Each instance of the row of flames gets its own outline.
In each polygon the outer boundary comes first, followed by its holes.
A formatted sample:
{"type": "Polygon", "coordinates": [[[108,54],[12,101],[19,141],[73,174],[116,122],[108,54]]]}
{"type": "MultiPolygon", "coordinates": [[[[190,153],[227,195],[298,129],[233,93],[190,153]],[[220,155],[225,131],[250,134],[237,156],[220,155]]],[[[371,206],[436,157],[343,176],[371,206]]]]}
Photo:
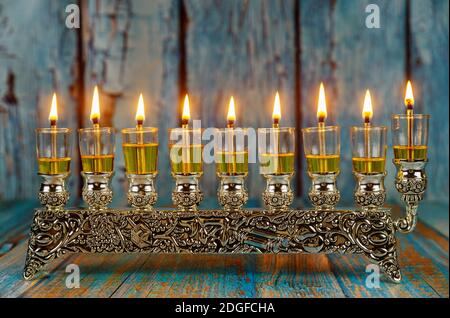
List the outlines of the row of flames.
{"type": "MultiPolygon", "coordinates": [[[[317,117],[325,119],[327,117],[327,113],[325,91],[323,83],[320,83],[317,112],[317,117]]],[[[90,118],[91,122],[98,122],[100,118],[100,108],[98,88],[95,86],[93,94],[90,118]]],[[[366,89],[362,113],[362,117],[365,119],[371,119],[373,115],[373,111],[370,91],[366,89]]],[[[279,94],[280,93],[276,92],[272,116],[273,120],[278,122],[281,118],[281,106],[279,94]]],[[[135,120],[142,123],[145,119],[144,100],[141,92],[139,99],[135,120]]],[[[58,119],[57,104],[56,94],[54,93],[53,95],[49,119],[51,123],[55,123],[58,119]]],[[[227,118],[228,122],[234,122],[236,120],[235,103],[233,96],[231,96],[229,104],[227,118]]],[[[414,104],[414,100],[411,82],[407,82],[405,97],[405,104],[410,106],[414,104]]],[[[182,117],[182,121],[189,121],[190,117],[189,97],[186,93],[183,106],[182,117]]]]}

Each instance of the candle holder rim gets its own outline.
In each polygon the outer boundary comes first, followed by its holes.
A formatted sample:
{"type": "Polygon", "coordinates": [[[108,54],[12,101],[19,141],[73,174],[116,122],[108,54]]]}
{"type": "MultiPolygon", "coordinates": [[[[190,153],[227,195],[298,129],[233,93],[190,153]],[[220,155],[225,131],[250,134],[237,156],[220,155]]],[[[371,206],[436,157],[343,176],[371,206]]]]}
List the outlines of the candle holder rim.
{"type": "Polygon", "coordinates": [[[428,119],[432,116],[429,114],[414,114],[410,115],[404,114],[392,114],[392,119],[396,118],[405,119],[409,117],[409,118],[411,117],[419,119],[428,119]]]}
{"type": "Polygon", "coordinates": [[[174,127],[172,128],[168,128],[169,133],[173,131],[188,132],[202,132],[206,129],[202,128],[198,128],[186,127],[188,128],[180,127],[174,127]]]}
{"type": "Polygon", "coordinates": [[[61,128],[57,127],[53,128],[49,127],[44,127],[46,128],[36,128],[36,132],[39,133],[69,133],[73,130],[70,128],[61,128]]]}
{"type": "Polygon", "coordinates": [[[121,133],[132,133],[149,132],[158,132],[159,129],[156,127],[146,127],[138,128],[134,127],[132,128],[127,128],[121,129],[121,133]]]}
{"type": "Polygon", "coordinates": [[[308,127],[302,128],[302,131],[305,132],[311,132],[326,131],[324,132],[331,131],[340,131],[340,126],[336,125],[331,125],[333,126],[329,126],[319,127],[318,126],[308,127]]]}
{"type": "Polygon", "coordinates": [[[78,131],[79,133],[86,132],[99,132],[97,131],[104,132],[114,133],[116,132],[116,128],[112,127],[100,127],[96,128],[92,127],[87,127],[85,128],[79,128],[78,131]]]}
{"type": "Polygon", "coordinates": [[[377,131],[387,131],[388,129],[388,127],[386,126],[372,126],[372,125],[367,127],[361,126],[352,126],[350,127],[350,131],[364,131],[368,130],[377,131]]]}
{"type": "Polygon", "coordinates": [[[274,130],[282,132],[295,132],[296,128],[294,127],[277,127],[279,128],[271,127],[263,127],[261,128],[257,128],[258,133],[259,132],[263,132],[270,131],[274,130]]]}
{"type": "Polygon", "coordinates": [[[217,127],[213,128],[217,131],[223,132],[232,131],[245,131],[245,132],[249,130],[249,127],[231,127],[233,128],[228,127],[224,127],[216,128],[217,127]]]}

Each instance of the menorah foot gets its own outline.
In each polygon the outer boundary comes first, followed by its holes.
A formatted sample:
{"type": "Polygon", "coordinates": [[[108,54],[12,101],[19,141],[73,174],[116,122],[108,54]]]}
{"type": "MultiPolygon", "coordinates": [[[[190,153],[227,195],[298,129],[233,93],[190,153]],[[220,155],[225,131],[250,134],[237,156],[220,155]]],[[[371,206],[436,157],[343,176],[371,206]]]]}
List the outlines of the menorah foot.
{"type": "Polygon", "coordinates": [[[25,280],[31,280],[35,277],[37,273],[41,271],[46,264],[47,262],[43,261],[42,259],[36,256],[35,252],[29,249],[27,253],[24,270],[23,272],[23,276],[25,280]]]}
{"type": "MultiPolygon", "coordinates": [[[[389,253],[384,256],[385,257],[380,257],[376,262],[380,268],[392,282],[396,283],[400,283],[402,277],[398,261],[397,255],[397,252],[389,253]]],[[[368,257],[372,260],[373,260],[373,255],[369,255],[368,257]]]]}

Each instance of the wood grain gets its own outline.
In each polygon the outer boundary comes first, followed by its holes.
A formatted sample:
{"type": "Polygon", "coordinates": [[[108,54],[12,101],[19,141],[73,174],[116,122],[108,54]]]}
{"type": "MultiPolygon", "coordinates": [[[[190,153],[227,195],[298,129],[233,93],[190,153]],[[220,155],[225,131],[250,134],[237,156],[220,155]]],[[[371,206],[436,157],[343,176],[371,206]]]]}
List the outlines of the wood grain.
{"type": "MultiPolygon", "coordinates": [[[[256,1],[252,0],[248,1],[233,0],[227,1],[208,1],[186,0],[184,3],[187,15],[186,50],[187,80],[187,89],[191,97],[192,106],[191,113],[194,119],[201,119],[204,127],[225,127],[229,98],[233,95],[236,101],[237,125],[241,127],[270,127],[275,92],[279,89],[282,106],[282,115],[281,126],[295,127],[295,105],[294,96],[295,70],[294,1],[256,1]]],[[[250,164],[248,183],[250,197],[259,200],[264,184],[259,172],[258,163],[250,164]]],[[[207,195],[215,196],[217,185],[214,164],[205,164],[205,174],[203,178],[203,185],[207,195]]]]}
{"type": "Polygon", "coordinates": [[[77,254],[55,260],[40,278],[29,282],[22,279],[22,272],[25,256],[31,208],[35,203],[28,201],[16,204],[0,204],[0,293],[0,297],[266,297],[448,297],[448,237],[435,229],[420,222],[415,232],[409,235],[398,235],[403,279],[400,284],[392,284],[382,275],[379,288],[369,288],[366,284],[367,275],[365,267],[369,264],[363,256],[353,255],[175,255],[135,255],[131,254],[117,255],[85,255],[77,254]],[[65,283],[67,276],[66,267],[70,264],[80,265],[80,289],[67,289],[65,283]]]}
{"type": "MultiPolygon", "coordinates": [[[[323,81],[326,89],[328,114],[327,124],[341,126],[341,172],[337,182],[341,191],[342,203],[347,204],[352,203],[352,192],[355,184],[351,168],[351,148],[349,132],[350,126],[361,126],[363,121],[361,114],[365,89],[371,89],[374,112],[373,124],[390,126],[390,117],[392,113],[402,111],[403,91],[405,72],[404,66],[406,53],[404,44],[405,34],[405,2],[401,0],[394,1],[301,1],[300,12],[301,63],[302,115],[302,127],[316,126],[316,114],[319,83],[323,81]],[[365,24],[366,17],[365,8],[370,3],[376,4],[380,7],[381,29],[368,29],[365,24]]],[[[394,168],[392,164],[392,154],[389,150],[387,160],[388,175],[386,181],[389,200],[398,200],[398,195],[393,187],[394,168]]],[[[305,174],[304,180],[308,180],[305,174]]]]}
{"type": "Polygon", "coordinates": [[[449,78],[449,14],[449,2],[444,0],[428,1],[416,0],[410,2],[411,54],[411,74],[414,85],[417,113],[431,114],[429,134],[429,163],[427,167],[427,173],[430,180],[426,196],[428,200],[442,202],[448,204],[449,184],[448,180],[449,162],[449,140],[448,136],[449,126],[449,92],[448,88],[449,78]]]}
{"type": "Polygon", "coordinates": [[[102,125],[113,125],[117,130],[116,141],[116,174],[112,188],[118,193],[113,204],[124,205],[126,187],[123,156],[121,146],[120,129],[137,125],[134,119],[139,93],[143,93],[146,111],[146,126],[159,127],[159,172],[158,179],[159,205],[166,205],[170,203],[171,181],[168,153],[167,128],[177,126],[178,102],[178,65],[179,61],[178,42],[178,0],[138,1],[97,1],[85,2],[89,26],[84,39],[87,47],[86,86],[86,105],[83,116],[85,125],[89,125],[89,115],[93,85],[98,83],[101,94],[102,125]]]}
{"type": "MultiPolygon", "coordinates": [[[[73,128],[76,124],[75,100],[71,89],[75,79],[73,69],[76,65],[76,31],[65,28],[65,8],[71,1],[46,1],[31,2],[22,0],[16,1],[5,0],[0,5],[0,144],[0,199],[28,198],[34,197],[38,184],[35,143],[35,127],[49,127],[48,118],[52,93],[56,92],[59,98],[59,126],[73,128]]],[[[76,179],[71,179],[70,186],[76,194],[76,179]]]]}

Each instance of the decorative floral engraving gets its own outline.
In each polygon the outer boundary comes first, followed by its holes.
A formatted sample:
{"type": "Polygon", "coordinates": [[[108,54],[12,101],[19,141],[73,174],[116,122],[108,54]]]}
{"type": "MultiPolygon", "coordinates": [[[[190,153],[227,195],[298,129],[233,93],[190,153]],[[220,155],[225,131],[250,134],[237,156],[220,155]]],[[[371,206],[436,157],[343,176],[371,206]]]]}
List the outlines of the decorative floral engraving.
{"type": "Polygon", "coordinates": [[[242,190],[236,191],[227,191],[219,190],[217,194],[219,204],[228,210],[238,209],[245,205],[248,200],[248,195],[247,191],[242,190]]]}
{"type": "Polygon", "coordinates": [[[340,200],[340,192],[336,190],[337,191],[315,191],[313,190],[308,193],[309,198],[312,204],[318,208],[322,207],[333,208],[340,200]]]}
{"type": "Polygon", "coordinates": [[[61,192],[39,192],[38,195],[39,200],[41,204],[41,205],[45,206],[50,209],[55,208],[64,207],[69,199],[70,195],[68,191],[63,191],[61,192]]]}
{"type": "Polygon", "coordinates": [[[45,264],[67,253],[86,252],[93,253],[122,253],[126,252],[149,253],[327,253],[335,252],[344,253],[360,253],[377,262],[393,281],[399,281],[401,277],[397,261],[395,232],[389,211],[384,209],[365,211],[346,211],[282,210],[270,213],[258,210],[224,211],[222,210],[178,211],[106,210],[78,210],[56,211],[42,209],[36,211],[31,231],[24,273],[25,279],[31,279],[45,264]]]}
{"type": "Polygon", "coordinates": [[[108,204],[112,202],[113,194],[112,190],[108,188],[109,189],[97,190],[83,189],[82,193],[82,197],[84,201],[88,204],[89,208],[94,209],[104,209],[106,208],[108,204]]]}
{"type": "Polygon", "coordinates": [[[271,209],[276,210],[283,210],[288,209],[291,204],[292,204],[293,198],[293,193],[292,191],[284,192],[278,192],[264,191],[262,195],[263,200],[265,205],[271,209]]]}
{"type": "Polygon", "coordinates": [[[356,191],[354,194],[354,199],[355,203],[362,207],[378,207],[383,206],[384,202],[385,204],[386,195],[385,191],[375,192],[360,191],[356,191]]]}
{"type": "Polygon", "coordinates": [[[198,205],[203,199],[203,194],[201,191],[179,192],[174,191],[173,193],[172,191],[172,201],[179,209],[184,210],[196,210],[198,205]]]}
{"type": "Polygon", "coordinates": [[[128,192],[127,195],[128,202],[132,207],[143,209],[150,208],[156,203],[158,196],[159,195],[155,192],[147,192],[141,191],[143,192],[128,192]]]}

